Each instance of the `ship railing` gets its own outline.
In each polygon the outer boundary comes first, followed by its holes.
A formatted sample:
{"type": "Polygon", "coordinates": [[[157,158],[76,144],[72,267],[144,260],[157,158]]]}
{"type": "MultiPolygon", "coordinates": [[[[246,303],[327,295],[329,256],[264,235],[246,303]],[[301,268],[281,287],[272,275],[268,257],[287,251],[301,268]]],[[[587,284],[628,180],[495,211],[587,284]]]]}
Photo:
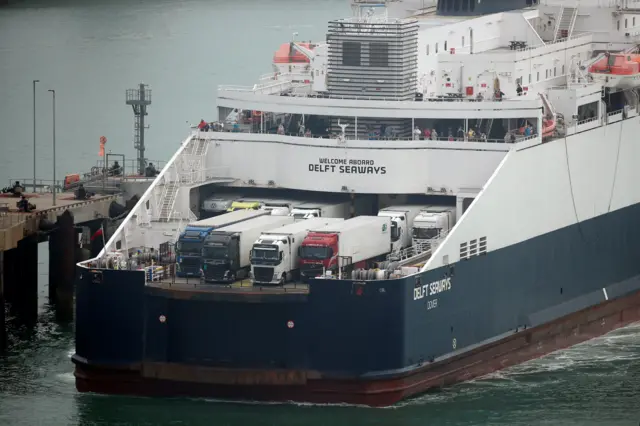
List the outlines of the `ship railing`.
{"type": "MultiPolygon", "coordinates": [[[[503,138],[486,138],[476,137],[470,138],[467,136],[463,138],[456,136],[452,138],[446,137],[441,137],[425,139],[423,134],[419,138],[404,136],[368,136],[365,132],[359,133],[357,139],[352,135],[347,135],[347,140],[395,141],[424,141],[451,142],[466,142],[481,143],[510,144],[514,142],[508,141],[503,138]]],[[[306,139],[338,139],[338,134],[324,135],[317,135],[305,136],[298,133],[292,133],[288,132],[281,135],[281,136],[305,138],[306,139]]],[[[203,132],[197,131],[198,137],[203,137],[210,134],[213,138],[213,133],[226,133],[249,134],[265,134],[274,135],[277,133],[257,132],[234,132],[226,130],[222,132],[203,132]]],[[[516,135],[515,143],[537,138],[539,136],[535,134],[530,136],[516,135]]]]}
{"type": "Polygon", "coordinates": [[[588,32],[580,32],[582,33],[575,34],[565,38],[561,38],[554,41],[544,42],[541,44],[537,44],[532,46],[528,46],[516,49],[515,50],[519,52],[530,51],[545,47],[551,46],[555,44],[582,39],[583,38],[588,38],[592,37],[592,33],[588,32]]]}
{"type": "Polygon", "coordinates": [[[402,264],[413,262],[430,257],[431,253],[442,243],[448,234],[448,231],[441,231],[437,237],[430,239],[425,242],[421,242],[404,249],[389,254],[387,257],[387,262],[399,262],[402,264]]]}
{"type": "Polygon", "coordinates": [[[607,113],[606,118],[606,123],[609,124],[617,122],[623,120],[624,116],[624,109],[621,109],[607,113]]]}
{"type": "Polygon", "coordinates": [[[51,193],[54,186],[58,192],[62,192],[64,185],[64,180],[40,179],[35,179],[35,192],[34,189],[34,182],[33,178],[10,178],[8,188],[13,187],[16,181],[20,182],[20,186],[24,188],[25,193],[33,192],[38,193],[51,193]]]}

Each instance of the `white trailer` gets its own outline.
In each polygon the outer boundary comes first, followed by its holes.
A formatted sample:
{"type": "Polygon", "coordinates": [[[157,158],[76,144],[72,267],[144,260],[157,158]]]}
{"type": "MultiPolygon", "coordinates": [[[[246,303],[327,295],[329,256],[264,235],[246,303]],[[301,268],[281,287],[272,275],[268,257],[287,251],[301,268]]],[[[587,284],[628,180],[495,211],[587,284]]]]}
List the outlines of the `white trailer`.
{"type": "Polygon", "coordinates": [[[307,220],[297,222],[262,234],[254,244],[251,255],[252,272],[253,282],[257,284],[283,284],[297,277],[299,270],[299,249],[308,233],[309,229],[321,227],[345,220],[341,218],[312,218],[307,220]]]}
{"type": "Polygon", "coordinates": [[[221,282],[232,282],[245,277],[251,266],[250,255],[253,244],[262,233],[294,223],[294,218],[287,216],[281,216],[265,215],[254,219],[234,224],[211,232],[205,240],[202,252],[203,256],[203,268],[206,281],[221,282]]]}
{"type": "Polygon", "coordinates": [[[215,229],[227,226],[269,214],[268,212],[257,210],[239,210],[190,223],[186,226],[189,228],[211,228],[215,229]]]}

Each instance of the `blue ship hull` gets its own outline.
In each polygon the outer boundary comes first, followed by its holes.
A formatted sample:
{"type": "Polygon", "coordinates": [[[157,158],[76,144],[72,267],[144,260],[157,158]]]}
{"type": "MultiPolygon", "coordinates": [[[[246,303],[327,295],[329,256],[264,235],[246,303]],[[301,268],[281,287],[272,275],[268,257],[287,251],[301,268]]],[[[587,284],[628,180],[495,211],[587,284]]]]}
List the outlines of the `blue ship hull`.
{"type": "Polygon", "coordinates": [[[297,291],[272,293],[196,287],[172,288],[145,284],[142,272],[77,269],[76,380],[79,391],[161,395],[200,395],[234,398],[356,403],[377,406],[388,405],[428,389],[470,379],[592,338],[640,319],[640,205],[636,205],[444,267],[396,280],[359,282],[347,280],[312,280],[309,292],[297,291]],[[425,284],[446,280],[436,297],[421,297],[425,284]]]}

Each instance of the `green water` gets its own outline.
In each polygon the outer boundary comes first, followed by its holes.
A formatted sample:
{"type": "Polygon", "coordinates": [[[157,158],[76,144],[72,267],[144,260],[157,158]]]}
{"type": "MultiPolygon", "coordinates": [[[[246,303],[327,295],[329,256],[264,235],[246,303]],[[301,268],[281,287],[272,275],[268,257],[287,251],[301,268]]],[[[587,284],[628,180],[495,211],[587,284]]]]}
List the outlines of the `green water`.
{"type": "MultiPolygon", "coordinates": [[[[323,39],[327,20],[348,13],[347,0],[137,0],[84,1],[78,0],[26,1],[0,11],[0,187],[11,178],[32,176],[32,79],[40,79],[37,95],[37,175],[44,179],[52,174],[50,99],[46,89],[57,89],[58,179],[66,173],[86,170],[96,161],[99,136],[108,136],[107,148],[132,158],[132,112],[124,104],[124,91],[142,81],[151,85],[154,97],[148,120],[148,154],[151,158],[168,159],[186,134],[186,122],[215,118],[215,87],[219,84],[252,84],[257,76],[270,71],[271,56],[280,43],[289,41],[293,32],[299,32],[299,39],[323,39]]],[[[47,306],[47,246],[40,246],[40,317],[35,330],[23,329],[12,319],[10,354],[0,361],[0,425],[277,425],[390,425],[637,425],[640,420],[640,326],[627,328],[600,339],[486,378],[423,396],[389,409],[284,404],[256,405],[205,400],[132,398],[79,394],[75,391],[70,356],[74,350],[73,329],[56,325],[47,306]]]]}

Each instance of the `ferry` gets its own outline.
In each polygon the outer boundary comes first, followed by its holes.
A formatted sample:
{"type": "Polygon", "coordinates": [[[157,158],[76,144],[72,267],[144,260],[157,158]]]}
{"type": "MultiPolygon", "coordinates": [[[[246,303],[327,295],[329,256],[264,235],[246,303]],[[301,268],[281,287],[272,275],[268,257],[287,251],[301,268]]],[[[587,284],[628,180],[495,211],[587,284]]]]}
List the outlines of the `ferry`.
{"type": "Polygon", "coordinates": [[[219,86],[217,125],[194,128],[94,259],[77,264],[75,381],[80,392],[161,396],[199,396],[257,401],[290,401],[388,406],[432,389],[476,378],[587,340],[640,320],[640,157],[638,101],[638,45],[640,38],[640,2],[628,0],[439,0],[430,5],[414,0],[352,0],[353,15],[329,21],[326,41],[291,41],[274,47],[273,70],[249,86],[219,86]],[[188,278],[176,277],[176,259],[191,242],[181,239],[184,229],[203,218],[200,208],[206,199],[231,197],[240,194],[260,209],[266,199],[286,199],[288,208],[275,219],[265,215],[199,233],[196,249],[202,271],[188,278]]]}

